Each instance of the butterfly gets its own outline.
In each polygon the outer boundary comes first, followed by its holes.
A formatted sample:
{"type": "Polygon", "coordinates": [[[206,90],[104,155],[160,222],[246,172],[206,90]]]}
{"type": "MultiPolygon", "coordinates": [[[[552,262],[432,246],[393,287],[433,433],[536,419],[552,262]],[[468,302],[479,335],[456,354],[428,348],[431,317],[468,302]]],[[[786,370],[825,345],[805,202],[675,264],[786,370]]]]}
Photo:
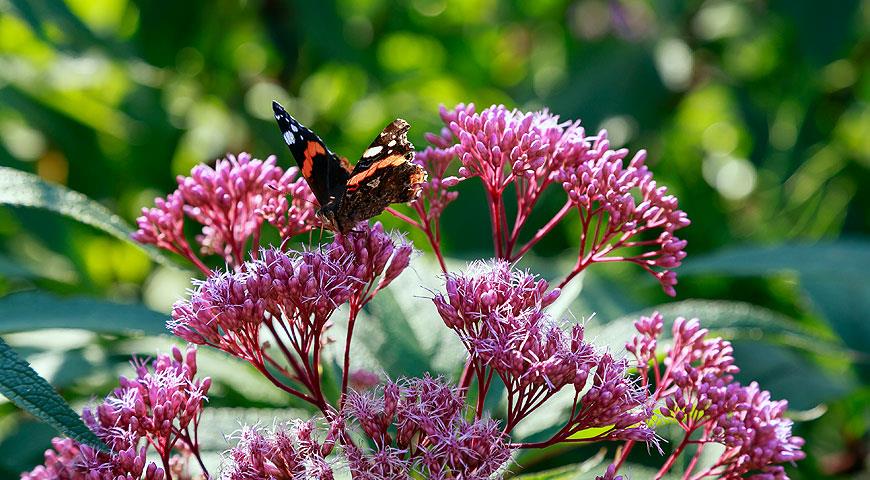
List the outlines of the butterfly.
{"type": "Polygon", "coordinates": [[[421,166],[412,162],[415,154],[414,147],[407,139],[407,133],[411,126],[404,120],[398,118],[386,126],[365,151],[355,166],[351,167],[347,160],[339,157],[328,149],[320,137],[296,120],[278,103],[273,101],[274,114],[283,138],[320,206],[317,215],[326,228],[345,234],[349,232],[359,223],[382,213],[390,204],[411,202],[418,197],[427,178],[427,174],[421,166]]]}

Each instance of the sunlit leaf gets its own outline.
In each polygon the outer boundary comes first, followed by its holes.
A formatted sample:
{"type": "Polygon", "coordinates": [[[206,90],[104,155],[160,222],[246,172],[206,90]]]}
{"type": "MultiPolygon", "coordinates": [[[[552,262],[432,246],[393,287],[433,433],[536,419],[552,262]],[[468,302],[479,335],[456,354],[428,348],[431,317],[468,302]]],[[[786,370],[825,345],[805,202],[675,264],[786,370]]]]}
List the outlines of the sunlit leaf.
{"type": "Polygon", "coordinates": [[[141,245],[131,239],[130,234],[134,231],[122,219],[98,203],[77,192],[70,190],[63,186],[47,182],[35,175],[6,167],[0,167],[0,205],[37,208],[54,212],[99,229],[117,238],[142,248],[155,260],[167,266],[175,266],[174,262],[157,249],[149,245],[141,245]]]}

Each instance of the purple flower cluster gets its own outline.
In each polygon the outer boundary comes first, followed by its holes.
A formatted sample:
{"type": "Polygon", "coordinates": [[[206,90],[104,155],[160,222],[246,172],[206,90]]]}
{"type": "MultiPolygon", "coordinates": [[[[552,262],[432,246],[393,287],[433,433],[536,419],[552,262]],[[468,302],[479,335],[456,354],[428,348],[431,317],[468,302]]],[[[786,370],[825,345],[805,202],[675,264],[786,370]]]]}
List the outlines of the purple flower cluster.
{"type": "MultiPolygon", "coordinates": [[[[738,369],[734,362],[730,343],[719,338],[707,338],[707,330],[701,328],[698,319],[676,318],[672,329],[673,345],[665,351],[664,372],[656,360],[657,339],[663,330],[663,318],[658,312],[649,317],[641,317],[635,324],[638,333],[625,347],[637,357],[638,366],[645,383],[650,381],[650,369],[655,380],[656,389],[655,398],[665,403],[659,409],[662,415],[673,419],[685,432],[684,440],[675,450],[671,458],[676,459],[690,441],[699,445],[690,467],[695,467],[697,458],[707,442],[725,445],[725,450],[714,464],[692,478],[711,476],[737,479],[751,474],[755,478],[787,479],[781,464],[801,460],[805,455],[801,450],[804,440],[791,434],[792,421],[783,416],[787,406],[787,401],[772,401],[768,392],[761,390],[755,382],[745,387],[734,380],[733,375],[738,369]]],[[[662,469],[668,468],[674,461],[669,460],[662,469]]]]}
{"type": "Polygon", "coordinates": [[[314,198],[304,180],[297,177],[297,168],[290,168],[286,172],[275,164],[275,156],[260,161],[243,152],[237,157],[230,155],[225,159],[218,160],[214,168],[202,164],[193,168],[189,177],[179,176],[177,190],[163,199],[157,198],[154,208],[143,208],[141,216],[137,219],[138,229],[133,235],[134,240],[168,250],[186,257],[207,274],[208,269],[194,252],[184,234],[185,217],[201,225],[201,232],[196,238],[201,254],[219,254],[229,264],[237,266],[243,263],[249,242],[253,241],[255,251],[259,242],[260,231],[264,221],[268,221],[278,228],[283,238],[288,238],[318,225],[314,211],[314,198]],[[293,195],[289,201],[286,195],[293,195]]]}
{"type": "Polygon", "coordinates": [[[496,258],[514,261],[523,256],[571,212],[577,211],[581,223],[578,261],[562,283],[566,284],[590,264],[600,262],[625,261],[636,263],[658,279],[667,294],[675,295],[676,276],[673,270],[685,256],[686,242],[673,235],[675,231],[689,224],[686,214],[678,209],[676,198],[667,194],[667,189],[657,184],[644,164],[646,153],[642,150],[625,167],[622,162],[629,152],[624,149],[612,150],[605,130],[596,135],[587,135],[579,121],[563,122],[547,111],[527,112],[494,105],[478,113],[473,104],[459,104],[453,109],[441,108],[441,117],[446,127],[438,134],[428,134],[427,138],[433,146],[421,154],[433,180],[428,210],[421,199],[415,206],[422,221],[410,223],[423,229],[440,259],[438,219],[444,206],[453,200],[447,188],[461,180],[480,178],[487,196],[496,258]],[[564,206],[524,243],[520,243],[524,229],[540,197],[550,186],[560,184],[567,195],[564,206]],[[507,217],[503,194],[512,184],[516,195],[516,213],[512,223],[507,217]],[[452,159],[459,159],[458,178],[445,176],[452,159]]]}
{"type": "Polygon", "coordinates": [[[350,392],[344,412],[348,422],[358,425],[375,446],[374,452],[366,452],[353,445],[345,445],[345,452],[353,478],[376,480],[385,479],[411,479],[413,472],[430,479],[460,478],[465,479],[489,479],[511,456],[505,438],[497,422],[487,419],[467,420],[463,417],[464,399],[457,389],[427,375],[422,378],[408,379],[397,382],[387,382],[385,386],[366,393],[350,392]]]}
{"type": "Polygon", "coordinates": [[[686,241],[674,236],[675,231],[690,224],[685,213],[678,209],[677,197],[667,194],[666,186],[658,186],[645,164],[646,151],[639,151],[625,167],[623,161],[629,152],[625,149],[611,150],[605,132],[601,132],[591,143],[584,143],[578,154],[563,165],[558,176],[571,202],[579,211],[582,225],[579,263],[595,261],[629,261],[639,265],[657,278],[668,295],[675,296],[676,275],[672,269],[678,267],[685,256],[686,241]],[[642,252],[627,257],[616,255],[620,248],[642,247],[642,252]],[[637,239],[646,232],[659,232],[654,239],[637,239]],[[596,216],[598,225],[594,230],[588,230],[596,216]],[[606,218],[606,223],[601,227],[601,218],[606,218]],[[594,233],[594,238],[589,238],[588,233],[594,233]]]}
{"type": "Polygon", "coordinates": [[[134,362],[136,378],[120,377],[120,386],[95,409],[85,409],[83,416],[86,424],[112,449],[112,453],[106,453],[68,439],[55,438],[52,442],[54,449],[46,451],[44,465],[22,475],[23,479],[41,480],[46,479],[130,479],[160,480],[187,463],[186,459],[193,456],[201,463],[197,438],[197,431],[204,402],[211,383],[210,378],[196,379],[196,348],[190,345],[185,353],[174,346],[171,355],[160,355],[149,365],[143,362],[134,362]],[[161,466],[146,459],[150,448],[161,458],[161,466]]]}
{"type": "Polygon", "coordinates": [[[574,408],[564,428],[557,433],[551,442],[570,441],[568,437],[588,429],[605,427],[604,431],[583,441],[606,439],[632,439],[654,441],[654,434],[645,422],[651,415],[645,392],[627,378],[627,363],[617,360],[607,353],[600,353],[584,340],[582,325],[574,325],[568,333],[551,321],[544,309],[558,297],[559,289],[549,290],[547,282],[527,273],[512,269],[505,261],[491,263],[478,263],[464,274],[447,274],[446,295],[438,294],[433,300],[446,325],[456,331],[468,350],[471,364],[478,379],[479,399],[484,399],[494,372],[505,385],[508,397],[508,414],[506,432],[510,432],[520,421],[542,405],[562,388],[570,385],[575,391],[574,408]]]}
{"type": "Polygon", "coordinates": [[[263,479],[286,480],[304,479],[317,480],[332,480],[334,476],[332,467],[326,458],[334,448],[338,429],[330,429],[324,440],[320,441],[316,436],[316,426],[314,421],[295,421],[290,423],[277,425],[270,431],[251,426],[244,427],[236,436],[237,444],[226,453],[222,477],[227,480],[240,480],[263,479]]]}
{"type": "Polygon", "coordinates": [[[346,236],[336,235],[335,241],[319,250],[288,253],[272,248],[262,250],[257,260],[245,263],[236,271],[213,274],[199,284],[189,299],[176,303],[168,327],[177,335],[195,344],[207,344],[250,362],[277,385],[325,410],[326,406],[319,387],[319,368],[320,349],[326,340],[323,335],[333,314],[341,305],[351,301],[352,316],[378,291],[392,282],[407,266],[413,249],[410,244],[387,235],[380,224],[346,236]],[[289,386],[283,383],[268,370],[267,366],[275,368],[298,385],[289,386]],[[274,353],[285,356],[286,365],[278,362],[274,353]],[[267,345],[278,346],[278,352],[269,353],[267,345]],[[304,387],[311,395],[298,391],[299,386],[304,387]]]}
{"type": "Polygon", "coordinates": [[[409,224],[422,230],[427,237],[434,252],[441,265],[442,270],[446,271],[446,266],[440,246],[441,240],[440,219],[446,207],[458,197],[458,193],[449,189],[459,183],[459,178],[455,176],[448,176],[448,171],[455,157],[454,148],[449,146],[453,136],[446,127],[440,134],[426,133],[426,139],[436,147],[429,147],[415,156],[415,162],[424,167],[428,174],[428,180],[423,186],[420,196],[411,204],[417,213],[420,220],[416,221],[409,218],[402,218],[409,224]]]}

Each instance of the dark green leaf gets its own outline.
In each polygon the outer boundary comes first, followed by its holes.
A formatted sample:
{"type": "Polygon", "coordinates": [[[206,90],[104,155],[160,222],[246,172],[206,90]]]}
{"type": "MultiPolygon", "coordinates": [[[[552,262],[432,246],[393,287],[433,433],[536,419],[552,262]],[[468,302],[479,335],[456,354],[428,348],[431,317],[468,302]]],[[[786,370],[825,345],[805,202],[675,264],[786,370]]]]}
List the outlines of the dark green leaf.
{"type": "Polygon", "coordinates": [[[10,295],[0,298],[0,334],[51,328],[72,328],[89,330],[94,332],[116,334],[126,334],[137,333],[153,335],[166,334],[165,315],[149,309],[143,305],[114,303],[102,300],[80,297],[63,298],[42,292],[30,291],[10,295]]]}
{"type": "Polygon", "coordinates": [[[50,385],[31,368],[28,363],[24,360],[0,338],[0,392],[18,406],[49,424],[62,433],[77,441],[103,450],[107,448],[93,432],[83,423],[81,419],[53,389],[50,385]]]}
{"type": "Polygon", "coordinates": [[[864,277],[870,267],[870,242],[851,240],[843,240],[835,242],[801,245],[782,245],[770,247],[747,247],[729,250],[688,260],[677,271],[683,275],[703,273],[727,274],[752,276],[791,271],[804,275],[864,277]]]}
{"type": "Polygon", "coordinates": [[[862,352],[870,341],[870,324],[864,320],[870,315],[870,284],[866,280],[870,265],[870,242],[850,240],[808,245],[785,245],[774,247],[735,249],[689,261],[680,270],[682,274],[724,274],[750,276],[762,276],[785,272],[794,272],[800,276],[801,285],[809,296],[812,303],[819,311],[848,346],[862,352]]]}

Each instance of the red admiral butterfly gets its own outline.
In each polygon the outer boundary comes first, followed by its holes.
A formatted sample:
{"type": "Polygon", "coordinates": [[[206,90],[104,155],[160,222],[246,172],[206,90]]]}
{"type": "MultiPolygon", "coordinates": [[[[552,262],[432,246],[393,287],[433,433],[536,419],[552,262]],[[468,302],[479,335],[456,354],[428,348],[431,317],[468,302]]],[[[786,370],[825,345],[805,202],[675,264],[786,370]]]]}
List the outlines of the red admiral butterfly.
{"type": "Polygon", "coordinates": [[[317,214],[325,227],[338,232],[347,233],[360,222],[367,220],[383,212],[390,204],[411,202],[419,196],[427,175],[422,167],[413,163],[414,147],[406,138],[410,125],[402,119],[396,119],[377,136],[354,167],[328,149],[319,137],[288,114],[281,105],[273,101],[275,117],[284,139],[309,186],[320,204],[317,214]]]}

